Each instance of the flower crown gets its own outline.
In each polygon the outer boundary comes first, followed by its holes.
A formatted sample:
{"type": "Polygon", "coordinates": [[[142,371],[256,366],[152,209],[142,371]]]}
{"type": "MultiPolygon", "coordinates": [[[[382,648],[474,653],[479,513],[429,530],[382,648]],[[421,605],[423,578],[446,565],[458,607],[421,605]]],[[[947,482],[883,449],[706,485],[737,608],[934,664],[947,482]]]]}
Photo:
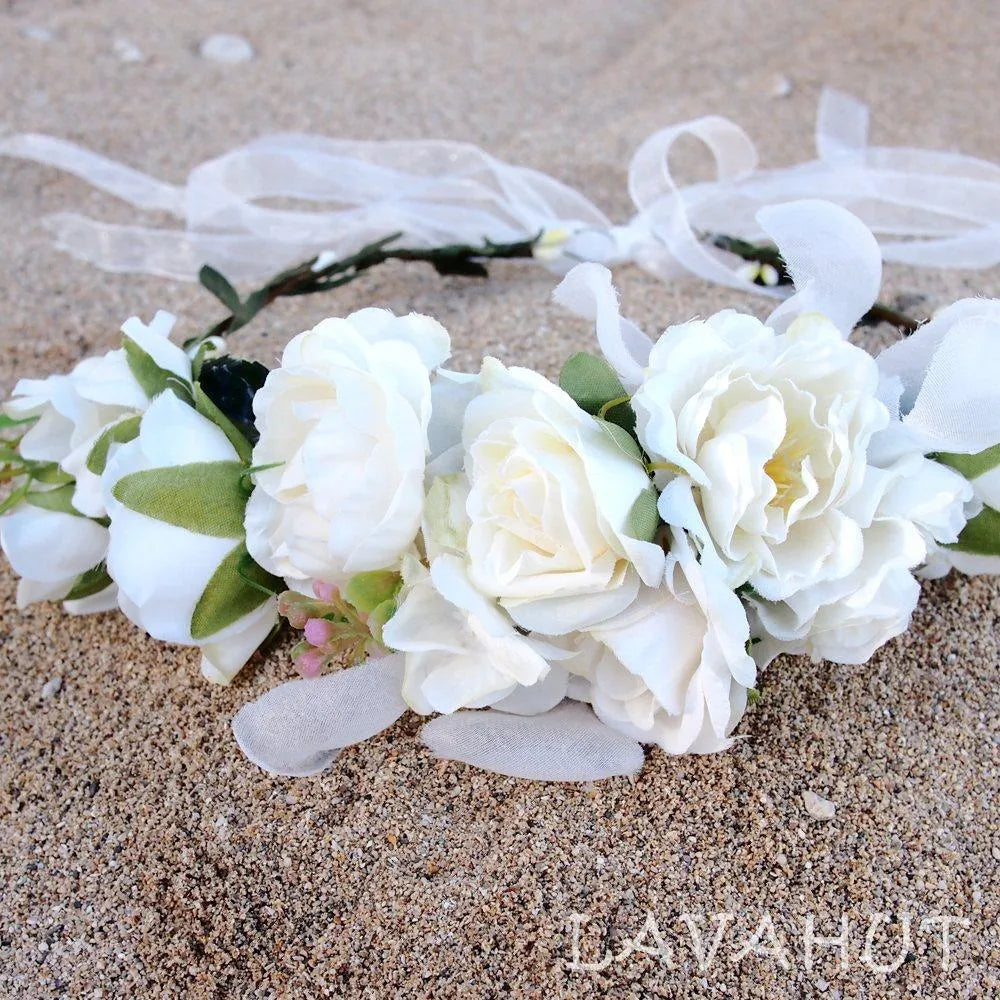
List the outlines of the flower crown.
{"type": "Polygon", "coordinates": [[[229,355],[222,340],[278,295],[331,289],[390,256],[430,261],[441,273],[479,275],[487,258],[548,256],[568,241],[548,230],[534,240],[402,250],[383,239],[346,258],[318,255],[243,300],[218,270],[203,268],[202,280],[231,310],[229,318],[182,348],[169,340],[173,317],[126,321],[121,348],[81,362],[68,374],[18,381],[0,419],[0,462],[12,488],[0,507],[0,544],[20,578],[17,602],[61,601],[70,614],[119,609],[155,639],[200,647],[205,677],[227,684],[284,621],[304,634],[292,654],[303,679],[281,685],[237,713],[233,729],[245,755],[273,774],[306,775],[326,768],[340,750],[386,729],[408,709],[430,717],[420,736],[437,755],[528,779],[593,780],[638,771],[649,743],[673,754],[715,752],[729,747],[768,662],[783,652],[858,664],[907,627],[920,593],[917,576],[1000,572],[1000,300],[962,299],[874,358],[846,338],[876,302],[883,256],[870,230],[842,207],[809,199],[763,208],[755,218],[774,246],[754,259],[755,280],[796,286],[765,321],[730,310],[668,327],[654,342],[621,314],[609,270],[593,261],[572,268],[555,291],[555,301],[594,324],[600,353],[575,353],[555,381],[487,356],[476,374],[448,370],[449,335],[434,318],[370,308],[324,322],[290,340],[276,369],[229,355]]]}

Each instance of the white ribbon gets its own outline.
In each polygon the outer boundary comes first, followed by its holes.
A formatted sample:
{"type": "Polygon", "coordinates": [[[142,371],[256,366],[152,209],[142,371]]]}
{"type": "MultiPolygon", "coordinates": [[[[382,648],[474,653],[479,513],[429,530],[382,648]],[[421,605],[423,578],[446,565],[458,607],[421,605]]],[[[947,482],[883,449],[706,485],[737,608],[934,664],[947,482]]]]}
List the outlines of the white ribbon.
{"type": "Polygon", "coordinates": [[[396,231],[409,246],[424,247],[452,242],[509,241],[532,237],[542,230],[567,231],[563,270],[570,261],[586,260],[609,264],[630,259],[667,281],[685,270],[716,283],[779,297],[788,291],[752,284],[735,258],[703,241],[704,234],[721,232],[752,241],[767,235],[758,210],[789,201],[821,198],[851,210],[876,234],[884,260],[933,267],[985,267],[1000,263],[1000,166],[976,158],[913,148],[867,147],[868,108],[849,97],[827,89],[821,96],[816,132],[817,159],[778,170],[758,170],[755,145],[737,125],[719,116],[706,116],[659,131],[640,144],[629,168],[629,189],[638,212],[626,225],[615,226],[588,198],[544,173],[499,161],[473,145],[440,141],[361,142],[292,134],[267,136],[193,168],[184,187],[165,183],[62,140],[34,134],[0,138],[0,152],[64,169],[142,210],[166,211],[184,222],[181,230],[109,224],[69,212],[47,219],[60,247],[107,270],[149,273],[190,280],[208,262],[236,281],[256,280],[324,250],[341,257],[396,231]],[[669,153],[681,136],[693,136],[709,149],[716,174],[712,180],[680,187],[670,171],[669,153]],[[277,208],[269,200],[296,199],[303,207],[277,208]]]}

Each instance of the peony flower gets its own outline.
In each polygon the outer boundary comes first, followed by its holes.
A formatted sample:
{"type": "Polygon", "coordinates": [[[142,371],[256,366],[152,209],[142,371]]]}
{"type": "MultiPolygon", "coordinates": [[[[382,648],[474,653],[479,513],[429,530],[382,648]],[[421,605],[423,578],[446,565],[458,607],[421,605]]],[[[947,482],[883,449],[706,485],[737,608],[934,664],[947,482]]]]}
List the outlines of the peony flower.
{"type": "Polygon", "coordinates": [[[160,394],[143,416],[138,437],[120,447],[103,473],[104,500],[112,520],[106,566],[118,586],[120,608],[134,623],[159,640],[201,647],[203,674],[212,681],[227,684],[277,624],[277,603],[260,588],[246,582],[261,574],[250,561],[243,544],[244,486],[245,469],[223,431],[171,392],[160,394]]]}
{"type": "MultiPolygon", "coordinates": [[[[752,317],[726,310],[706,320],[669,328],[652,349],[645,380],[633,398],[639,439],[657,467],[656,480],[660,487],[679,476],[691,483],[712,542],[722,560],[733,589],[748,583],[765,600],[782,600],[818,583],[842,579],[856,569],[862,557],[862,528],[845,508],[866,480],[868,442],[890,421],[887,410],[877,397],[879,377],[873,358],[845,341],[832,322],[816,314],[798,317],[781,336],[752,317]]],[[[673,512],[661,508],[662,517],[671,524],[673,512]]]]}
{"type": "MultiPolygon", "coordinates": [[[[521,635],[495,603],[476,590],[460,557],[444,554],[433,561],[429,571],[413,558],[404,563],[404,592],[397,612],[383,627],[383,642],[391,649],[406,653],[402,696],[415,711],[426,714],[498,704],[520,686],[531,687],[543,681],[551,669],[546,658],[565,655],[562,650],[534,638],[521,635]]],[[[560,700],[563,692],[559,690],[554,701],[560,700]]]]}
{"type": "Polygon", "coordinates": [[[384,310],[366,308],[344,319],[329,319],[293,339],[284,350],[281,367],[271,372],[253,402],[260,438],[253,452],[256,488],[246,509],[247,545],[256,562],[293,584],[316,579],[339,584],[357,572],[398,566],[402,553],[411,546],[420,524],[431,405],[430,372],[446,359],[450,348],[447,332],[435,320],[414,314],[399,318],[384,310]]]}
{"type": "Polygon", "coordinates": [[[467,548],[470,579],[483,594],[497,599],[520,627],[545,634],[562,635],[604,621],[623,611],[637,597],[641,583],[655,585],[663,574],[664,556],[657,544],[629,535],[630,513],[651,484],[637,449],[625,434],[582,411],[566,393],[533,371],[507,367],[488,357],[481,368],[480,394],[466,408],[463,438],[469,491],[467,548]]]}
{"type": "Polygon", "coordinates": [[[730,735],[746,708],[748,690],[756,681],[756,666],[746,649],[750,634],[747,616],[739,599],[726,583],[722,563],[707,549],[700,563],[684,530],[675,530],[663,587],[642,589],[636,601],[622,614],[576,638],[576,655],[562,664],[571,675],[569,695],[590,702],[599,718],[611,727],[642,742],[657,744],[670,754],[715,752],[731,745],[730,735]]]}

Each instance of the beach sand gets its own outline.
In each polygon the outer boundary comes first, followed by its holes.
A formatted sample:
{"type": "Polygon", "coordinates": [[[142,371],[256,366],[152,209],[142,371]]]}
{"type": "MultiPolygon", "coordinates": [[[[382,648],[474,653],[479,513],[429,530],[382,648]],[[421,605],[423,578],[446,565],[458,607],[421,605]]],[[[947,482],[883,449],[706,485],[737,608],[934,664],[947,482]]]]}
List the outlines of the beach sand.
{"type": "MultiPolygon", "coordinates": [[[[415,716],[342,755],[324,776],[275,780],[245,761],[228,727],[237,708],[293,674],[286,643],[223,690],[200,680],[195,651],[154,643],[117,615],[74,620],[45,605],[17,613],[12,572],[0,569],[0,995],[15,997],[826,997],[1000,997],[1000,734],[999,585],[955,576],[926,586],[911,630],[862,667],[780,659],[762,677],[763,700],[742,722],[738,747],[717,757],[673,759],[651,750],[640,776],[583,787],[523,782],[437,761],[418,741],[415,716]],[[817,935],[838,935],[848,919],[847,966],[835,945],[805,951],[809,918],[817,935]],[[768,947],[767,914],[786,958],[741,953],[757,930],[768,947]],[[716,957],[701,970],[688,921],[708,944],[723,925],[716,957]],[[629,952],[628,940],[655,944],[649,913],[673,959],[629,952]],[[836,803],[833,819],[813,819],[803,804],[806,791],[836,803]],[[953,916],[951,970],[942,963],[940,916],[953,916]],[[907,925],[911,946],[897,971],[875,972],[903,948],[907,925]],[[607,952],[617,958],[602,971],[579,969],[607,952]],[[62,690],[43,698],[42,685],[58,676],[62,690]]],[[[442,137],[472,141],[511,161],[539,167],[580,188],[617,220],[628,217],[625,166],[636,145],[657,127],[712,112],[743,124],[771,167],[810,157],[818,90],[829,83],[871,103],[873,142],[953,149],[1000,161],[995,79],[1000,8],[974,2],[761,4],[699,3],[290,3],[9,2],[0,15],[0,129],[61,135],[177,183],[196,162],[271,130],[301,130],[353,138],[442,137]],[[257,50],[252,61],[224,66],[198,56],[199,41],[215,31],[243,34],[257,50]],[[139,48],[143,59],[123,62],[121,41],[139,48]]],[[[39,219],[66,208],[127,222],[132,212],[62,173],[0,159],[0,392],[115,345],[122,319],[170,309],[187,335],[219,315],[197,286],[99,272],[56,251],[39,219]]],[[[426,268],[391,264],[332,296],[278,304],[235,338],[236,348],[273,363],[285,341],[322,318],[372,304],[433,314],[450,328],[458,367],[473,367],[485,352],[555,374],[563,357],[592,343],[589,328],[550,304],[551,275],[506,263],[485,282],[439,278],[426,268]]],[[[629,266],[616,275],[628,311],[649,330],[733,304],[766,315],[767,303],[689,278],[666,285],[629,266]]],[[[925,313],[964,294],[1000,295],[998,272],[930,272],[888,268],[885,292],[918,295],[925,313]]],[[[866,340],[885,342],[893,331],[878,328],[866,340]]]]}

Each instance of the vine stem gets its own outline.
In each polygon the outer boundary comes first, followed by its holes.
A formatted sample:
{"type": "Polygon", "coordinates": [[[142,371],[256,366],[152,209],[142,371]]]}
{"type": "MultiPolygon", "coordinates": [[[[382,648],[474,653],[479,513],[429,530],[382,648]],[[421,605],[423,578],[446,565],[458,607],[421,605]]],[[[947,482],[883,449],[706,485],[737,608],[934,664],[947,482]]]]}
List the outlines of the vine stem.
{"type": "Polygon", "coordinates": [[[508,243],[497,243],[487,240],[480,245],[452,244],[428,249],[394,248],[390,245],[400,239],[402,234],[396,233],[368,245],[352,255],[317,268],[318,257],[314,257],[273,277],[263,286],[242,299],[228,280],[208,264],[198,273],[201,284],[230,310],[229,315],[199,335],[185,342],[185,348],[192,350],[211,337],[227,335],[246,325],[260,312],[279,298],[319,293],[346,285],[373,267],[390,260],[422,262],[430,264],[439,274],[483,278],[488,276],[484,260],[531,258],[540,237],[508,243]]]}

